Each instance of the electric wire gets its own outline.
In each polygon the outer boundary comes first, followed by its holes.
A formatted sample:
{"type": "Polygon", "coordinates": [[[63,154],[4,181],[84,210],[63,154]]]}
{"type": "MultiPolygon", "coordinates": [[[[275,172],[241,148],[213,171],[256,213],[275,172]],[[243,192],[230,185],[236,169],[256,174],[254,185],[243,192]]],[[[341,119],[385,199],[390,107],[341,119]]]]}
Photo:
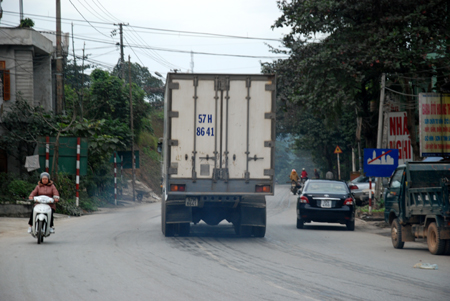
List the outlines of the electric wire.
{"type": "MultiPolygon", "coordinates": [[[[130,46],[130,48],[136,56],[140,62],[141,62],[142,66],[146,66],[144,64],[134,50],[133,47],[130,46]]],[[[125,41],[129,44],[127,38],[124,36],[125,41]]]]}
{"type": "Polygon", "coordinates": [[[69,1],[72,5],[83,18],[84,20],[90,24],[92,28],[93,28],[102,35],[107,37],[109,36],[107,36],[99,31],[99,30],[92,25],[91,22],[88,21],[81,13],[78,9],[72,2],[71,0],[69,0],[69,1]]]}
{"type": "Polygon", "coordinates": [[[107,22],[109,22],[110,21],[104,18],[99,14],[98,14],[96,10],[92,8],[88,2],[86,0],[86,4],[91,8],[89,10],[81,1],[83,0],[78,0],[79,3],[90,13],[95,17],[107,22]]]}
{"type": "MultiPolygon", "coordinates": [[[[245,36],[231,35],[221,34],[202,32],[187,31],[179,30],[168,29],[149,27],[138,26],[134,26],[130,25],[130,27],[136,27],[134,28],[144,29],[152,31],[156,31],[176,33],[180,36],[180,33],[185,34],[195,35],[212,38],[215,37],[238,39],[260,40],[265,41],[276,41],[281,42],[281,39],[270,38],[266,38],[245,36]]],[[[108,22],[89,21],[83,17],[84,21],[83,20],[68,18],[60,18],[63,20],[78,22],[87,22],[91,24],[112,24],[108,22]]],[[[42,15],[34,14],[25,14],[31,16],[36,16],[40,17],[45,18],[55,19],[55,17],[51,17],[42,15]]],[[[5,14],[21,14],[17,12],[8,11],[4,11],[5,14]]]]}

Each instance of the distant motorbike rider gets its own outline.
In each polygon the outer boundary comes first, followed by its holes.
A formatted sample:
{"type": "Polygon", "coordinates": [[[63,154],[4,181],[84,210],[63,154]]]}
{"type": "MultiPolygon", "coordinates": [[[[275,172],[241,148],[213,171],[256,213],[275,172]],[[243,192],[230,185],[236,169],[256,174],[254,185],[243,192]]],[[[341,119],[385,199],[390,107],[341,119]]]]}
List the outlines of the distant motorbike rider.
{"type": "Polygon", "coordinates": [[[308,179],[308,175],[305,169],[306,168],[303,168],[301,174],[301,179],[305,181],[308,179]]]}
{"type": "MultiPolygon", "coordinates": [[[[59,202],[59,193],[57,189],[53,183],[50,179],[50,175],[46,172],[42,172],[40,176],[40,180],[35,189],[31,193],[29,197],[30,200],[33,200],[35,196],[45,195],[49,197],[54,199],[55,202],[59,202]]],[[[55,213],[56,207],[55,203],[47,204],[51,207],[52,211],[50,222],[50,233],[54,233],[53,216],[54,211],[55,213]]],[[[31,228],[33,223],[32,218],[33,220],[33,213],[34,209],[33,209],[30,216],[28,233],[31,233],[31,228]]],[[[35,207],[36,205],[39,203],[35,203],[35,207]]]]}
{"type": "Polygon", "coordinates": [[[295,169],[292,169],[290,176],[291,181],[293,181],[298,182],[298,181],[300,178],[298,174],[295,169]]]}
{"type": "Polygon", "coordinates": [[[319,173],[316,168],[315,170],[314,168],[314,175],[316,179],[319,179],[320,177],[319,173]]]}

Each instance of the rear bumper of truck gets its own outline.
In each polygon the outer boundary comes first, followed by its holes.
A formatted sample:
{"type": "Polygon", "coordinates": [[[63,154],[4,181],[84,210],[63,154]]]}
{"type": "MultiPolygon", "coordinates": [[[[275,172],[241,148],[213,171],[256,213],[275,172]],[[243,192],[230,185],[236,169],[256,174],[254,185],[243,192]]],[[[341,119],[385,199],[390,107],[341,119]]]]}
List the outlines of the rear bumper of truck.
{"type": "Polygon", "coordinates": [[[250,195],[246,196],[238,195],[196,196],[199,200],[198,206],[191,207],[186,205],[186,198],[192,195],[177,195],[175,199],[169,197],[165,202],[166,208],[166,223],[187,223],[191,222],[198,223],[201,219],[210,224],[215,224],[224,219],[234,224],[238,224],[248,226],[266,226],[266,203],[264,195],[250,195]]]}

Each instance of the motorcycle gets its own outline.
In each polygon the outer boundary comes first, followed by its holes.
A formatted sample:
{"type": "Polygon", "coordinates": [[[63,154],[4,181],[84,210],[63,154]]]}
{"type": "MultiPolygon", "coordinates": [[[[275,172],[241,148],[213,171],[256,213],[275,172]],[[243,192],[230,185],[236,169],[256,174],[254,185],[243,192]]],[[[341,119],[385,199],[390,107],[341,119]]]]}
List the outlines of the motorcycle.
{"type": "Polygon", "coordinates": [[[300,179],[299,182],[299,191],[301,192],[303,189],[305,184],[308,179],[308,177],[304,177],[300,179]]]}
{"type": "Polygon", "coordinates": [[[50,236],[50,220],[52,212],[51,207],[47,204],[54,203],[54,199],[47,196],[41,195],[43,196],[38,196],[34,197],[34,202],[40,203],[34,207],[33,216],[32,220],[33,222],[31,233],[32,237],[37,238],[37,243],[39,244],[44,241],[44,237],[50,236]]]}
{"type": "Polygon", "coordinates": [[[300,180],[296,182],[296,181],[293,180],[291,184],[291,192],[295,195],[296,195],[301,185],[300,184],[300,180]]]}

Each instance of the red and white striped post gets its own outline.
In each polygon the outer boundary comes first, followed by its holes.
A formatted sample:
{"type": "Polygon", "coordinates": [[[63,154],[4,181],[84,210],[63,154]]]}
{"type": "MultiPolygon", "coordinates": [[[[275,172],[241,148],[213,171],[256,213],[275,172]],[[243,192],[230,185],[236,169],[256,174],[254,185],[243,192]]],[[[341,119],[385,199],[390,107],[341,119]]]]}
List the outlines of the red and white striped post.
{"type": "Polygon", "coordinates": [[[45,166],[45,170],[48,174],[49,170],[49,148],[50,150],[49,141],[49,136],[46,136],[46,157],[45,166]]]}
{"type": "Polygon", "coordinates": [[[79,187],[80,169],[80,137],[78,137],[77,140],[77,146],[76,171],[76,205],[78,208],[79,204],[79,187]]]}
{"type": "Polygon", "coordinates": [[[122,184],[121,184],[123,188],[123,157],[122,155],[121,158],[121,182],[122,184]]]}
{"type": "Polygon", "coordinates": [[[116,156],[116,152],[114,152],[114,191],[115,205],[117,205],[117,167],[116,156]]]}

